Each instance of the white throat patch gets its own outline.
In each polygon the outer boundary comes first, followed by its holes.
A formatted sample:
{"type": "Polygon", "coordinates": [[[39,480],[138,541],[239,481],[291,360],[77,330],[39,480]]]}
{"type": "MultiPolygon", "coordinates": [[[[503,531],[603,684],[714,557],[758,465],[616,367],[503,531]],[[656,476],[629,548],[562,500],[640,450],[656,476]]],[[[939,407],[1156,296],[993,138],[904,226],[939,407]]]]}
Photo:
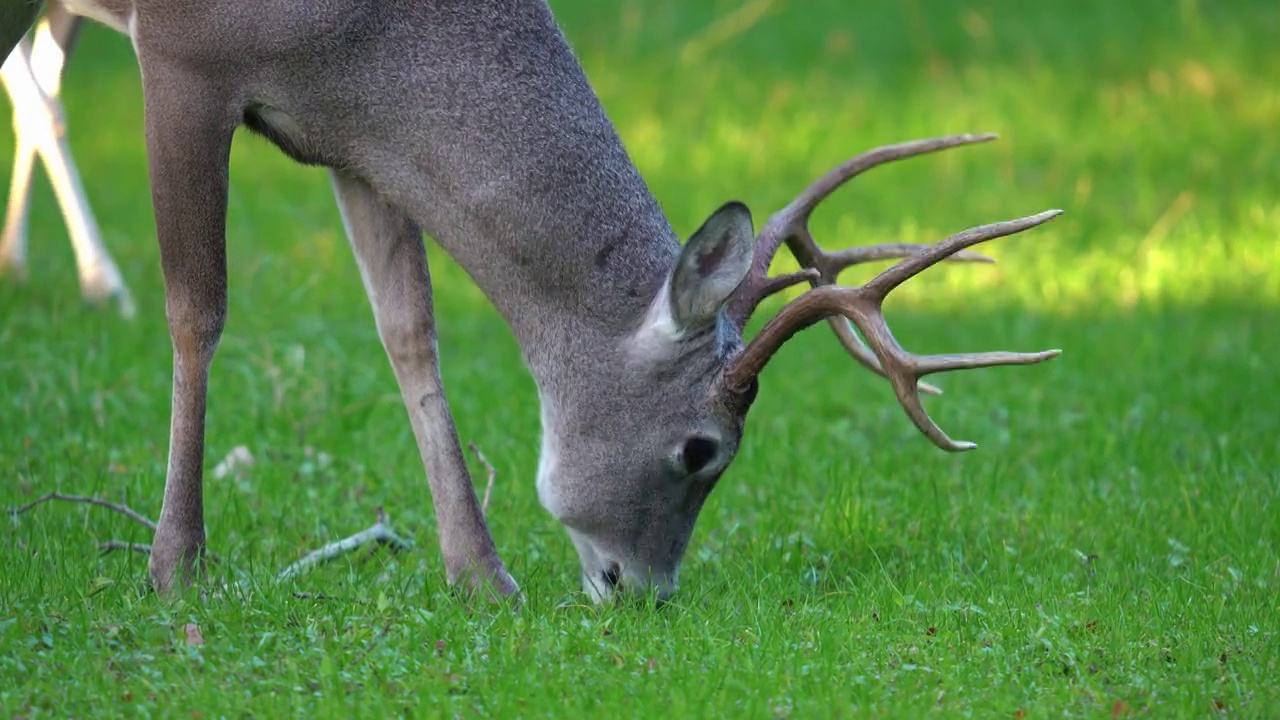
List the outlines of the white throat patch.
{"type": "Polygon", "coordinates": [[[560,444],[556,432],[555,411],[548,397],[539,391],[541,434],[541,445],[536,480],[536,487],[539,499],[544,508],[557,518],[561,516],[560,497],[553,481],[559,462],[558,449],[560,444]]]}

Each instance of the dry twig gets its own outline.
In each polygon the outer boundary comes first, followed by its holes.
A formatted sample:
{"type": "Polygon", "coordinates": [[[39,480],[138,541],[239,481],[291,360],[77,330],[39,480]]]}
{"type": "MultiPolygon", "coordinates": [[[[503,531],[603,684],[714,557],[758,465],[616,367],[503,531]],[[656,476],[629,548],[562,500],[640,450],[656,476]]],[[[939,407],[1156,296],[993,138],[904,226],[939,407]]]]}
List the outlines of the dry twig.
{"type": "Polygon", "coordinates": [[[27,504],[9,511],[12,516],[19,516],[40,505],[52,501],[61,501],[96,505],[124,515],[154,532],[157,526],[155,522],[122,503],[113,503],[104,499],[87,496],[68,495],[54,492],[44,495],[27,504]]]}
{"type": "Polygon", "coordinates": [[[378,543],[395,551],[406,550],[412,547],[412,543],[396,534],[388,525],[386,515],[382,507],[378,507],[376,513],[376,522],[368,528],[351,536],[328,544],[310,553],[282,570],[277,576],[278,581],[288,579],[347,553],[352,552],[370,543],[378,543]]]}
{"type": "MultiPolygon", "coordinates": [[[[290,579],[319,565],[374,542],[397,551],[412,548],[412,542],[397,535],[389,526],[383,508],[378,507],[375,524],[360,532],[327,545],[312,552],[287,567],[276,576],[278,580],[290,579]]],[[[70,495],[55,492],[44,495],[25,505],[8,510],[11,516],[17,517],[43,504],[54,501],[92,505],[105,508],[125,516],[154,532],[157,526],[154,521],[123,503],[114,503],[98,497],[70,495]]],[[[99,550],[103,555],[118,551],[136,552],[148,555],[151,551],[151,545],[117,540],[109,540],[99,544],[99,550]]]]}
{"type": "MultiPolygon", "coordinates": [[[[376,543],[395,551],[407,550],[413,547],[413,543],[395,533],[388,523],[383,507],[377,507],[375,524],[364,530],[326,545],[310,553],[281,570],[276,577],[280,581],[291,579],[316,567],[372,543],[376,543]]],[[[54,492],[42,496],[27,504],[10,510],[12,516],[17,517],[40,505],[53,501],[95,505],[123,515],[154,532],[157,527],[157,523],[123,503],[116,503],[97,497],[71,495],[54,492]]],[[[467,445],[487,471],[488,478],[481,505],[482,512],[487,512],[497,471],[476,445],[472,442],[467,445]]],[[[150,554],[151,545],[117,540],[109,540],[98,544],[102,554],[120,551],[150,554]]],[[[328,597],[299,592],[294,594],[297,598],[328,597]]]]}

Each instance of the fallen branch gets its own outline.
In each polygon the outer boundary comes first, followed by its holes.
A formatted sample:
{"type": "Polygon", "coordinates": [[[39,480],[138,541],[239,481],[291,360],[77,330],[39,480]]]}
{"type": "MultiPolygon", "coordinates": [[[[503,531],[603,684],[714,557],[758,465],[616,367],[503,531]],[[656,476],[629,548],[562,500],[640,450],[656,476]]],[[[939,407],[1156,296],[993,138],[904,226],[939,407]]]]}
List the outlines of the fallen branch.
{"type": "MultiPolygon", "coordinates": [[[[380,505],[376,511],[376,520],[373,525],[355,534],[328,544],[310,553],[281,570],[275,577],[280,581],[291,579],[316,567],[372,543],[384,546],[393,551],[404,551],[413,547],[413,543],[395,533],[388,524],[385,510],[380,505]]],[[[43,504],[53,501],[94,505],[121,514],[154,532],[157,528],[157,523],[123,503],[116,503],[98,497],[69,495],[55,492],[44,495],[25,505],[9,510],[10,515],[17,517],[43,504]]],[[[497,471],[474,442],[469,442],[468,447],[487,471],[487,482],[481,504],[482,513],[487,514],[497,471]]],[[[102,555],[118,551],[150,554],[152,547],[147,544],[115,540],[109,540],[98,544],[102,555]]],[[[298,598],[324,598],[328,596],[305,593],[293,593],[298,598]]]]}
{"type": "MultiPolygon", "coordinates": [[[[388,525],[386,515],[382,507],[377,507],[375,524],[358,533],[326,545],[291,564],[277,575],[278,580],[290,579],[319,565],[374,542],[397,551],[412,548],[412,542],[397,535],[388,525]]],[[[108,509],[125,516],[154,532],[157,526],[154,521],[123,503],[114,503],[98,497],[70,495],[55,492],[44,495],[25,505],[8,510],[11,516],[17,517],[43,504],[53,501],[92,505],[108,509]]],[[[109,540],[99,544],[100,553],[104,555],[119,551],[136,552],[142,554],[150,554],[152,545],[116,540],[109,540]]]]}
{"type": "Polygon", "coordinates": [[[27,504],[9,511],[12,516],[19,516],[40,505],[52,501],[58,501],[96,505],[124,515],[154,532],[157,527],[156,522],[146,517],[122,503],[113,503],[101,498],[86,496],[69,495],[58,493],[49,493],[27,504]]]}
{"type": "Polygon", "coordinates": [[[389,526],[386,521],[386,515],[382,507],[378,507],[376,513],[376,522],[368,528],[356,534],[321,547],[288,566],[277,575],[277,580],[285,580],[371,543],[377,543],[396,551],[406,550],[412,548],[412,543],[398,536],[389,526]]]}

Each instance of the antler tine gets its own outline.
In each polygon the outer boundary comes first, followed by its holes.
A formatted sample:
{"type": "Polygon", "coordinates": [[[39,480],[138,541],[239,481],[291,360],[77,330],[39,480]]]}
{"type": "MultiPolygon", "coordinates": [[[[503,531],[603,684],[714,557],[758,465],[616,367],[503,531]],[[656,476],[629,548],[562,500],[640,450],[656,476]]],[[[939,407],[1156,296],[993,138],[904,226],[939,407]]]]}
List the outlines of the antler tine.
{"type": "Polygon", "coordinates": [[[783,212],[794,212],[798,220],[804,220],[826,198],[854,177],[877,166],[906,158],[961,146],[997,140],[999,135],[993,133],[965,134],[909,141],[882,146],[860,154],[837,166],[806,188],[783,212]]]}
{"type": "Polygon", "coordinates": [[[726,384],[731,388],[743,388],[758,374],[784,343],[802,329],[827,318],[843,316],[862,332],[893,386],[900,403],[917,428],[941,449],[954,452],[973,449],[977,445],[966,441],[953,441],[929,416],[920,403],[918,382],[921,377],[937,372],[993,366],[1035,364],[1056,357],[1062,351],[1050,350],[1034,353],[998,352],[919,356],[904,350],[894,337],[883,315],[883,303],[888,293],[915,275],[966,247],[988,240],[1018,233],[1049,221],[1061,214],[1062,210],[1050,210],[1032,216],[975,227],[956,234],[924,251],[902,260],[859,287],[824,285],[811,289],[784,307],[737,356],[726,369],[726,384]]]}
{"type": "MultiPolygon", "coordinates": [[[[995,140],[999,137],[994,133],[958,135],[911,141],[879,147],[857,155],[832,169],[805,188],[793,201],[770,217],[756,239],[751,270],[732,298],[727,309],[728,318],[740,329],[744,328],[753,311],[764,298],[806,280],[816,285],[822,280],[832,284],[840,271],[854,264],[913,253],[923,248],[909,244],[891,244],[846,250],[831,254],[824,253],[815,243],[808,229],[808,218],[819,204],[845,183],[866,171],[884,164],[911,157],[956,147],[995,140]],[[776,253],[785,241],[803,269],[799,272],[777,277],[769,277],[769,270],[776,253]],[[816,276],[809,269],[818,271],[816,276]]],[[[987,261],[991,258],[972,253],[956,259],[987,261]]]]}
{"type": "Polygon", "coordinates": [[[881,301],[894,289],[907,280],[961,249],[989,240],[1021,232],[1049,221],[1061,215],[1063,211],[1059,209],[1051,209],[1031,216],[979,226],[957,233],[924,251],[902,260],[870,280],[863,286],[881,301]]]}
{"type": "MultiPolygon", "coordinates": [[[[887,243],[871,246],[850,248],[832,252],[822,251],[806,227],[786,240],[788,247],[800,263],[811,266],[816,271],[809,279],[813,287],[835,283],[840,272],[854,265],[878,260],[908,257],[931,247],[923,244],[909,243],[887,243]]],[[[887,377],[878,359],[855,332],[847,319],[843,317],[831,317],[828,322],[845,351],[862,366],[883,377],[887,377]]],[[[975,252],[962,250],[944,259],[951,261],[966,262],[995,263],[994,258],[975,252]]],[[[918,388],[927,394],[942,395],[941,389],[929,383],[921,381],[918,388]]]]}

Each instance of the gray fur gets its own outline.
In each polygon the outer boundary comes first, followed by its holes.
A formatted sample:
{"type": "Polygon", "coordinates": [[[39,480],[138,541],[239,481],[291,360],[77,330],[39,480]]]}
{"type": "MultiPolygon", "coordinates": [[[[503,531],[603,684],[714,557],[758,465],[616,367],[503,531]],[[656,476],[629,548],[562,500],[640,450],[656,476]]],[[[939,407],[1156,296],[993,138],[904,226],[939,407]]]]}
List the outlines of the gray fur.
{"type": "Polygon", "coordinates": [[[731,205],[712,218],[681,260],[682,246],[625,149],[543,0],[200,0],[73,0],[73,9],[131,33],[143,77],[151,177],[175,358],[173,425],[164,504],[150,571],[159,590],[195,576],[204,544],[202,497],[203,425],[208,367],[220,337],[226,310],[225,228],[227,163],[231,134],[242,123],[263,134],[300,162],[331,167],[346,223],[431,482],[448,579],[515,592],[477,507],[439,380],[427,269],[416,238],[423,229],[460,262],[510,325],[543,403],[543,453],[538,482],[541,501],[569,530],[581,556],[584,588],[599,600],[619,576],[627,589],[671,591],[699,510],[736,451],[752,395],[727,392],[720,379],[726,358],[742,341],[718,310],[748,268],[752,240],[750,216],[744,206],[731,205]],[[692,475],[688,451],[705,463],[692,475]]]}

